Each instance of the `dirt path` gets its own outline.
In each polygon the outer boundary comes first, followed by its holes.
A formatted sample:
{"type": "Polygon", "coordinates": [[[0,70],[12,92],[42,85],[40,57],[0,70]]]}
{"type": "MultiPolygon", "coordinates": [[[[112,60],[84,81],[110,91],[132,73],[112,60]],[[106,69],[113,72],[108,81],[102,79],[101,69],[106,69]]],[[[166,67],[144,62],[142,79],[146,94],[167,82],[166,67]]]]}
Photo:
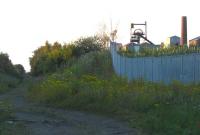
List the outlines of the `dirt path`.
{"type": "Polygon", "coordinates": [[[45,107],[35,104],[31,103],[26,100],[25,95],[27,90],[27,86],[22,85],[15,89],[14,89],[8,93],[5,94],[0,96],[0,101],[5,100],[11,103],[13,106],[15,114],[15,118],[9,122],[12,122],[10,123],[20,122],[24,124],[27,129],[26,134],[31,135],[136,135],[136,133],[134,129],[128,128],[128,126],[124,123],[108,118],[85,113],[76,111],[69,111],[50,108],[45,107]]]}

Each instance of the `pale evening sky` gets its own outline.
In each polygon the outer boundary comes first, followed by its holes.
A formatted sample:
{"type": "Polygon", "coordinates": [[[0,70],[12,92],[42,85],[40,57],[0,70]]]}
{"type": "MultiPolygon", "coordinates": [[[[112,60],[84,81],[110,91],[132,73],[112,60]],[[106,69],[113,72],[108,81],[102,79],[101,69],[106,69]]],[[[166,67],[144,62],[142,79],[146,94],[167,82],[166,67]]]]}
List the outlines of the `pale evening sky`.
{"type": "Polygon", "coordinates": [[[28,58],[32,56],[32,52],[40,46],[47,40],[51,42],[58,41],[62,43],[74,40],[81,36],[94,35],[98,30],[100,24],[104,23],[108,26],[108,30],[110,30],[110,21],[112,18],[113,26],[118,25],[118,41],[126,44],[129,40],[129,31],[131,22],[140,23],[147,21],[148,25],[148,38],[155,43],[159,43],[163,41],[168,37],[174,35],[180,36],[180,24],[181,16],[187,16],[188,22],[188,39],[190,39],[200,35],[199,2],[198,0],[0,0],[0,52],[8,53],[14,64],[23,64],[26,70],[30,70],[29,62],[28,58]]]}

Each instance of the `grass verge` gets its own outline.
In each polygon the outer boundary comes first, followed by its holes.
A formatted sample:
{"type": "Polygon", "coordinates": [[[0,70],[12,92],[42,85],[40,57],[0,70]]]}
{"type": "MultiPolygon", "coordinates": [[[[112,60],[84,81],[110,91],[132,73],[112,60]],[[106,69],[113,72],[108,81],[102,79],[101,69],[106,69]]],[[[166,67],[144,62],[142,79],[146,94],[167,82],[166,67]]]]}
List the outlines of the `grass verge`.
{"type": "Polygon", "coordinates": [[[0,94],[4,93],[4,92],[8,91],[12,88],[15,88],[20,82],[21,81],[17,78],[3,73],[0,73],[0,94]]]}
{"type": "Polygon", "coordinates": [[[23,123],[11,121],[15,118],[14,117],[12,107],[9,103],[1,101],[0,104],[0,135],[27,135],[28,132],[27,132],[26,128],[23,123]]]}

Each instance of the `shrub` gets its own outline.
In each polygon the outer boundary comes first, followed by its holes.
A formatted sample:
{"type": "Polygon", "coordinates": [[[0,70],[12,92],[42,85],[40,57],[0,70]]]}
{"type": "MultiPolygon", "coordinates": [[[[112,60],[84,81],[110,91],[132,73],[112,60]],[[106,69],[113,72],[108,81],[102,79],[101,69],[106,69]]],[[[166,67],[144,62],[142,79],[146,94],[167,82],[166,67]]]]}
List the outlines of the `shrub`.
{"type": "Polygon", "coordinates": [[[0,135],[25,135],[30,134],[27,129],[23,124],[24,123],[20,122],[15,121],[14,123],[9,123],[14,119],[14,115],[12,106],[8,102],[0,101],[0,135]]]}
{"type": "MultiPolygon", "coordinates": [[[[10,75],[8,76],[12,76],[22,79],[25,73],[24,67],[23,66],[19,64],[15,65],[14,66],[9,58],[8,54],[2,53],[0,53],[0,73],[10,75]]],[[[1,75],[0,78],[1,80],[1,75]]]]}
{"type": "Polygon", "coordinates": [[[16,87],[20,82],[19,78],[11,76],[11,75],[4,74],[0,73],[0,93],[3,93],[11,89],[12,88],[16,87]]]}
{"type": "Polygon", "coordinates": [[[4,121],[10,118],[12,118],[12,112],[11,105],[8,103],[0,101],[0,122],[4,121]]]}
{"type": "Polygon", "coordinates": [[[60,43],[56,42],[52,44],[51,44],[47,41],[44,46],[42,46],[36,50],[34,52],[33,56],[30,58],[31,72],[34,75],[40,75],[54,72],[58,69],[65,67],[69,67],[72,61],[75,60],[81,56],[91,52],[95,52],[103,50],[103,46],[102,43],[98,37],[94,36],[95,37],[91,37],[81,38],[71,43],[62,45],[60,43]]]}

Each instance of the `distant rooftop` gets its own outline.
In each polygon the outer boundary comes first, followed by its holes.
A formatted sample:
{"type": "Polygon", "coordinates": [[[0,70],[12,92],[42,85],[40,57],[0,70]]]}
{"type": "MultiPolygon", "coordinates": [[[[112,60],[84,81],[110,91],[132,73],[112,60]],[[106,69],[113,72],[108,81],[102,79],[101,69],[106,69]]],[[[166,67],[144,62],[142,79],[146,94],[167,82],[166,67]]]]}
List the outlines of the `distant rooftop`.
{"type": "Polygon", "coordinates": [[[190,40],[199,40],[200,38],[200,36],[197,37],[190,40]]]}
{"type": "Polygon", "coordinates": [[[167,37],[169,38],[176,37],[180,38],[181,37],[175,35],[173,36],[167,37]]]}

